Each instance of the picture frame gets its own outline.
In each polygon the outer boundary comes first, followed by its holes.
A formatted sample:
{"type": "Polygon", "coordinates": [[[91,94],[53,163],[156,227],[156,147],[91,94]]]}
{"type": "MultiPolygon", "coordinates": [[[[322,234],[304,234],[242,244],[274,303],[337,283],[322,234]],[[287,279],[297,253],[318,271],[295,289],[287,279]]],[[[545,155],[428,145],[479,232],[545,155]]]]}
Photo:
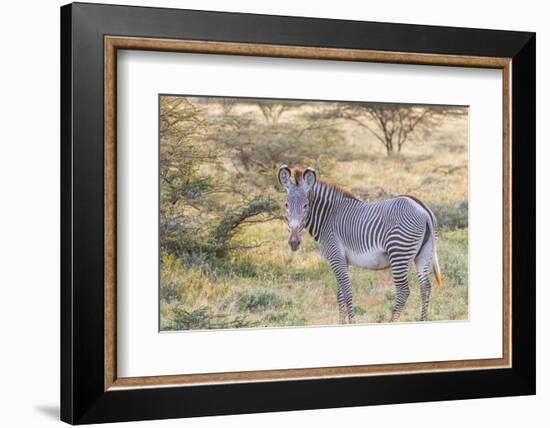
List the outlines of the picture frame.
{"type": "Polygon", "coordinates": [[[74,3],[61,7],[61,420],[76,424],[383,404],[535,394],[535,33],[517,32],[197,11],[74,3]],[[502,326],[503,350],[501,358],[434,362],[265,370],[120,378],[117,374],[117,241],[117,151],[117,55],[118,50],[127,50],[379,63],[502,69],[502,93],[503,159],[487,159],[487,163],[503,162],[503,319],[502,326]]]}

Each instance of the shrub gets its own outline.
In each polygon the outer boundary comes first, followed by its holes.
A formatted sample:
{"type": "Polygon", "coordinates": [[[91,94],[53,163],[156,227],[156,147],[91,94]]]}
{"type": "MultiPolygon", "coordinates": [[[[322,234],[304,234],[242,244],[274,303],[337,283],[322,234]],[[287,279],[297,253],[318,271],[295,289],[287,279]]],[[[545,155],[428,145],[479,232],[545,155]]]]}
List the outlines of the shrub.
{"type": "Polygon", "coordinates": [[[221,269],[232,274],[241,278],[254,278],[258,276],[258,263],[249,256],[244,255],[230,263],[226,263],[225,266],[220,266],[221,269]]]}
{"type": "Polygon", "coordinates": [[[170,319],[166,319],[165,323],[161,326],[161,330],[178,330],[201,329],[214,329],[233,328],[252,327],[257,324],[247,320],[246,316],[242,315],[236,316],[232,316],[224,314],[214,314],[206,308],[201,308],[193,310],[189,310],[180,305],[175,305],[170,308],[170,319]]]}
{"type": "Polygon", "coordinates": [[[277,309],[288,306],[290,305],[291,301],[281,296],[277,291],[265,288],[252,288],[236,292],[234,298],[234,304],[238,311],[258,312],[260,311],[277,309]]]}
{"type": "Polygon", "coordinates": [[[168,302],[177,300],[191,305],[199,299],[208,299],[214,296],[223,296],[227,288],[220,284],[213,283],[210,279],[210,275],[200,266],[187,268],[183,266],[181,261],[169,255],[161,256],[160,271],[160,297],[168,302]]]}
{"type": "Polygon", "coordinates": [[[445,231],[438,243],[439,244],[438,252],[440,264],[443,276],[443,280],[445,284],[455,287],[462,286],[466,287],[468,283],[468,229],[463,230],[445,231]]]}
{"type": "Polygon", "coordinates": [[[459,229],[468,227],[468,202],[466,201],[454,204],[442,205],[434,205],[430,206],[437,220],[438,225],[441,227],[451,229],[459,229]]]}
{"type": "Polygon", "coordinates": [[[275,325],[280,326],[302,326],[307,325],[307,319],[302,316],[298,316],[295,312],[282,311],[284,312],[272,312],[265,315],[262,320],[261,324],[267,326],[271,326],[275,325]]]}

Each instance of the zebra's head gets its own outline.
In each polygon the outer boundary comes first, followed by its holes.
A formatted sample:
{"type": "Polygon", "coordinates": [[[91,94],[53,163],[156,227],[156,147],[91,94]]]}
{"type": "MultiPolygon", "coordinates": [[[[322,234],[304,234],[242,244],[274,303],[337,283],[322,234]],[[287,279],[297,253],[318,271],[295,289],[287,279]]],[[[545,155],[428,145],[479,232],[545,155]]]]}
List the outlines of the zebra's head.
{"type": "Polygon", "coordinates": [[[285,203],[286,215],[285,217],[287,221],[289,232],[289,237],[288,242],[292,251],[297,251],[302,240],[301,234],[309,209],[309,201],[308,194],[310,190],[316,182],[316,173],[312,168],[308,168],[302,172],[299,170],[295,171],[294,180],[294,184],[291,179],[291,172],[288,166],[282,165],[279,169],[278,177],[281,184],[287,191],[287,195],[285,203]]]}

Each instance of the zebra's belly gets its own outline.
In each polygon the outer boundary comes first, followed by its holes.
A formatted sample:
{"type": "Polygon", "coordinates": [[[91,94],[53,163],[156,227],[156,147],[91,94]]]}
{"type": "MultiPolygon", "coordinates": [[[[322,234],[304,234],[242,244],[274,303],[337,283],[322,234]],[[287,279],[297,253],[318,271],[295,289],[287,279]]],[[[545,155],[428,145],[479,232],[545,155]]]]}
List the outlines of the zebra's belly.
{"type": "Polygon", "coordinates": [[[365,253],[356,253],[351,251],[347,251],[346,254],[349,263],[356,266],[368,269],[376,270],[381,269],[385,269],[390,266],[389,257],[385,251],[376,249],[365,253]]]}

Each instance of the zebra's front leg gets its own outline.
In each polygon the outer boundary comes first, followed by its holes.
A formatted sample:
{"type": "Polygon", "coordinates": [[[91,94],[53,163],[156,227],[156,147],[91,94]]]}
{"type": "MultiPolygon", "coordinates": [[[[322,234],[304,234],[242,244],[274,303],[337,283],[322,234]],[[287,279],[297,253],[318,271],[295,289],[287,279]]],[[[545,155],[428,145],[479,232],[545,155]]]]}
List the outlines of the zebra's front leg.
{"type": "Polygon", "coordinates": [[[336,277],[337,287],[337,298],[339,310],[339,320],[340,324],[345,324],[347,320],[350,324],[354,322],[355,313],[352,296],[350,280],[346,262],[340,259],[338,260],[333,260],[329,263],[332,270],[336,277]]]}
{"type": "Polygon", "coordinates": [[[395,305],[389,322],[394,322],[399,320],[401,313],[410,293],[408,282],[408,272],[409,262],[398,261],[394,261],[391,266],[392,275],[396,291],[395,305]]]}

